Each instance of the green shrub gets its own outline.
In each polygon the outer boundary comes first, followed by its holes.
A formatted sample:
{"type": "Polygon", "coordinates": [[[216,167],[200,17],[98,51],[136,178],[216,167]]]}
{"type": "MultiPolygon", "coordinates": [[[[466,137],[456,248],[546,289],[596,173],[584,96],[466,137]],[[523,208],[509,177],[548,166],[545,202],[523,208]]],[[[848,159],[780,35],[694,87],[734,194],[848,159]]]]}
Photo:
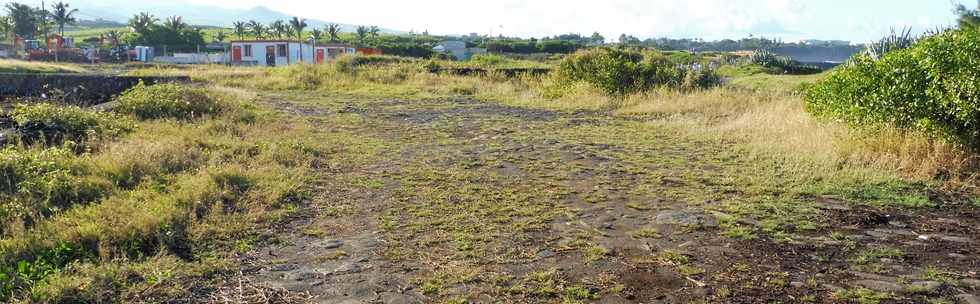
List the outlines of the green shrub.
{"type": "Polygon", "coordinates": [[[75,156],[70,148],[52,148],[41,150],[31,149],[25,150],[14,147],[8,147],[0,150],[0,225],[0,234],[11,224],[18,222],[29,225],[40,219],[78,204],[93,202],[105,197],[113,187],[108,180],[85,175],[86,168],[74,164],[75,156]]]}
{"type": "Polygon", "coordinates": [[[760,50],[752,53],[748,58],[748,62],[751,64],[761,66],[770,74],[787,74],[798,75],[815,74],[823,71],[818,67],[810,65],[805,65],[790,58],[791,57],[782,56],[768,50],[760,50]]]}
{"type": "Polygon", "coordinates": [[[55,144],[65,141],[84,142],[92,139],[115,137],[131,131],[134,127],[133,123],[127,119],[112,114],[87,111],[75,106],[61,106],[44,103],[40,104],[21,104],[16,106],[10,114],[15,123],[21,139],[29,144],[42,141],[48,144],[55,144]]]}
{"type": "Polygon", "coordinates": [[[56,272],[68,264],[74,261],[91,257],[91,253],[87,252],[83,249],[73,244],[63,242],[59,242],[55,247],[43,251],[33,260],[20,260],[14,265],[10,265],[0,266],[0,299],[7,299],[11,297],[16,290],[24,287],[33,285],[44,280],[51,274],[56,272]]]}
{"type": "MultiPolygon", "coordinates": [[[[568,57],[560,63],[557,72],[557,78],[566,85],[576,82],[585,82],[610,95],[621,96],[646,90],[656,87],[680,88],[684,83],[686,75],[690,69],[684,68],[671,62],[660,53],[649,51],[644,52],[617,48],[596,48],[578,52],[568,57]]],[[[697,75],[693,75],[691,85],[702,85],[701,80],[707,80],[715,72],[706,70],[697,75]]]]}
{"type": "Polygon", "coordinates": [[[980,79],[980,32],[973,30],[952,30],[921,39],[909,48],[890,52],[875,61],[866,54],[859,54],[848,63],[807,89],[804,96],[808,111],[820,117],[843,120],[859,125],[886,123],[902,128],[928,132],[975,149],[980,149],[980,90],[977,84],[980,79]]]}
{"type": "Polygon", "coordinates": [[[686,71],[684,79],[681,88],[687,90],[694,90],[713,87],[720,85],[721,79],[717,72],[711,69],[700,67],[695,68],[693,67],[686,71]]]}
{"type": "Polygon", "coordinates": [[[495,67],[502,66],[510,62],[511,60],[505,58],[497,55],[488,54],[490,55],[475,55],[471,58],[470,62],[476,66],[485,67],[495,67]]]}
{"type": "Polygon", "coordinates": [[[227,106],[212,96],[204,89],[176,84],[161,84],[149,86],[140,83],[119,96],[115,99],[119,103],[116,112],[133,115],[140,119],[166,119],[191,120],[204,116],[217,114],[225,110],[227,106]]]}

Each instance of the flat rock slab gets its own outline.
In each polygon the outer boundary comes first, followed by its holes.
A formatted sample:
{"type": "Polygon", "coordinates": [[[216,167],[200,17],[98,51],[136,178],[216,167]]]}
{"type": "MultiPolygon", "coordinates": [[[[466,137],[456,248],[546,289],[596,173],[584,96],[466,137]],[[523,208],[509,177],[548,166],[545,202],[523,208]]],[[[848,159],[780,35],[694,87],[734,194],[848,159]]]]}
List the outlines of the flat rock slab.
{"type": "Polygon", "coordinates": [[[933,281],[916,281],[918,282],[913,282],[909,284],[910,291],[919,292],[924,292],[931,293],[935,292],[939,289],[945,285],[941,282],[933,281]]]}
{"type": "Polygon", "coordinates": [[[676,225],[690,227],[700,227],[709,228],[718,227],[718,223],[716,218],[702,210],[680,210],[678,211],[668,211],[662,212],[657,215],[655,220],[657,224],[664,225],[676,225]]]}
{"type": "Polygon", "coordinates": [[[344,245],[344,241],[340,240],[330,240],[317,244],[318,247],[320,247],[324,249],[334,249],[342,247],[344,245]]]}
{"type": "Polygon", "coordinates": [[[955,243],[972,243],[973,241],[972,239],[964,237],[954,236],[937,236],[937,238],[943,241],[955,243]]]}
{"type": "Polygon", "coordinates": [[[956,298],[960,303],[965,304],[980,304],[980,297],[974,295],[966,294],[961,294],[956,296],[956,298]]]}
{"type": "Polygon", "coordinates": [[[961,279],[960,284],[964,287],[969,288],[975,290],[980,290],[980,280],[974,279],[961,279]]]}
{"type": "Polygon", "coordinates": [[[853,271],[848,272],[854,276],[861,279],[868,280],[881,281],[895,283],[899,282],[899,278],[895,277],[886,276],[875,274],[853,271]]]}
{"type": "Polygon", "coordinates": [[[853,282],[853,285],[866,288],[877,291],[884,292],[902,292],[905,288],[901,285],[896,283],[883,281],[871,280],[860,280],[853,282]]]}

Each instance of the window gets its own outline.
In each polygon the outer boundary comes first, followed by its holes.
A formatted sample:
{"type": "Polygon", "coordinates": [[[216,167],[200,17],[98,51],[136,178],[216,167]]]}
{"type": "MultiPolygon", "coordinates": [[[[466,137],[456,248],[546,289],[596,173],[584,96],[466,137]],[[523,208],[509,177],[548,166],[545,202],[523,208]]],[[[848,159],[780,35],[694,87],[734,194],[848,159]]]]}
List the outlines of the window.
{"type": "Polygon", "coordinates": [[[279,57],[287,57],[287,48],[286,44],[280,44],[278,45],[277,46],[277,52],[279,57]]]}
{"type": "Polygon", "coordinates": [[[253,56],[253,52],[252,45],[245,45],[244,48],[244,57],[251,57],[253,56]]]}

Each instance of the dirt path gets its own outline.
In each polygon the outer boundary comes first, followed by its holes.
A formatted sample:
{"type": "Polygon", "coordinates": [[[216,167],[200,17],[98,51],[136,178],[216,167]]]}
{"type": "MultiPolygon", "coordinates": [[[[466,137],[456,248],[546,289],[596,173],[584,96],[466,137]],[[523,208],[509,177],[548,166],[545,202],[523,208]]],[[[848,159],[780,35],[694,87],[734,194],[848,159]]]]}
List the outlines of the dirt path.
{"type": "Polygon", "coordinates": [[[852,301],[976,303],[980,287],[976,271],[980,268],[978,211],[955,198],[913,186],[895,189],[861,180],[843,182],[793,178],[791,170],[771,161],[745,158],[735,146],[684,138],[666,129],[592,113],[557,113],[504,107],[467,100],[402,101],[372,100],[285,93],[262,97],[275,109],[309,118],[323,132],[335,134],[351,147],[328,157],[308,217],[285,229],[276,241],[246,257],[244,272],[252,279],[295,292],[309,292],[318,303],[520,302],[677,303],[704,302],[744,303],[795,302],[834,303],[852,301]],[[943,208],[904,209],[861,201],[910,200],[921,196],[943,208]]]}

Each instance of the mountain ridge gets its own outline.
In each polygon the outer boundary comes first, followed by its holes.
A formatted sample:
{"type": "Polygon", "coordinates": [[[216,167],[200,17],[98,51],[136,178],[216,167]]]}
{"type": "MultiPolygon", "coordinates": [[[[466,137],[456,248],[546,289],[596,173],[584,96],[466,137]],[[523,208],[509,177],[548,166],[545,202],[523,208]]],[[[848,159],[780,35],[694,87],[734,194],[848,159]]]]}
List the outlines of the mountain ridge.
{"type": "MultiPolygon", "coordinates": [[[[203,5],[177,1],[161,3],[134,3],[122,0],[77,0],[72,2],[72,8],[79,9],[78,18],[84,20],[105,20],[125,23],[135,14],[146,12],[154,15],[161,20],[169,16],[180,16],[189,24],[197,26],[208,26],[231,27],[235,21],[247,21],[254,20],[266,24],[279,20],[287,21],[295,16],[260,5],[245,9],[225,8],[209,5],[203,5]]],[[[300,16],[298,17],[305,18],[310,28],[322,28],[333,22],[300,16]]],[[[357,24],[337,23],[343,32],[352,32],[356,31],[357,24]]],[[[382,33],[395,34],[405,34],[405,31],[381,28],[382,33]]]]}

